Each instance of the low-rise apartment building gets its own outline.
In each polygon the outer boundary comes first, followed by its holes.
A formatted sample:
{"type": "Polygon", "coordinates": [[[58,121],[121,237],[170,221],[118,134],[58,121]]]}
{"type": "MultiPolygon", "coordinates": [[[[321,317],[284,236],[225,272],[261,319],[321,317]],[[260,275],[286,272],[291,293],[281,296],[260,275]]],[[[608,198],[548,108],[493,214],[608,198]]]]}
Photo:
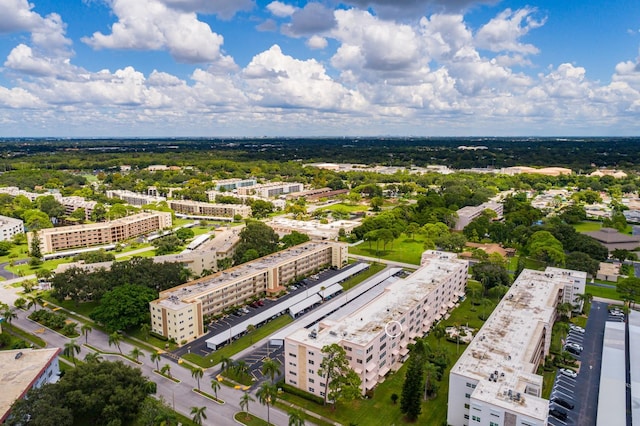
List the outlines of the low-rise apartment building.
{"type": "Polygon", "coordinates": [[[469,206],[461,208],[457,212],[458,217],[454,229],[458,231],[462,230],[475,219],[481,215],[484,210],[493,210],[497,215],[497,219],[501,219],[503,216],[503,204],[494,201],[490,201],[477,206],[469,206]]]}
{"type": "Polygon", "coordinates": [[[542,426],[547,424],[549,409],[549,401],[541,397],[542,393],[543,378],[536,373],[538,367],[544,360],[550,349],[552,328],[557,316],[557,305],[575,297],[576,293],[584,293],[587,273],[557,268],[548,268],[544,271],[523,270],[499,304],[450,371],[447,424],[454,426],[479,425],[494,426],[515,425],[542,426]]]}
{"type": "Polygon", "coordinates": [[[257,185],[257,180],[253,178],[243,179],[235,178],[237,179],[231,179],[217,180],[215,183],[215,190],[220,191],[232,191],[238,188],[257,185]]]}
{"type": "MultiPolygon", "coordinates": [[[[42,229],[37,232],[42,253],[52,253],[58,251],[82,247],[111,244],[167,228],[172,227],[172,218],[170,212],[144,212],[112,221],[106,222],[42,229]]],[[[29,232],[27,235],[29,247],[34,237],[34,232],[29,232]]]]}
{"type": "Polygon", "coordinates": [[[85,210],[85,220],[90,220],[93,212],[97,203],[96,201],[87,200],[83,197],[77,196],[69,196],[65,197],[61,197],[57,200],[65,207],[65,214],[68,215],[81,208],[85,210]]]}
{"type": "Polygon", "coordinates": [[[134,192],[126,190],[106,190],[106,196],[110,198],[115,198],[123,200],[126,203],[133,206],[140,207],[145,206],[143,205],[158,203],[166,200],[166,198],[161,196],[155,196],[139,193],[134,192]]]}
{"type": "Polygon", "coordinates": [[[23,349],[0,351],[0,383],[2,383],[2,392],[0,392],[0,425],[11,416],[11,406],[18,400],[24,398],[30,389],[38,388],[47,383],[56,383],[60,376],[58,357],[62,349],[57,348],[30,349],[23,349]]]}
{"type": "Polygon", "coordinates": [[[236,190],[239,195],[257,195],[266,198],[276,197],[282,195],[299,192],[303,190],[303,184],[295,182],[275,182],[273,183],[262,184],[252,185],[254,186],[238,187],[236,190]]]}
{"type": "Polygon", "coordinates": [[[313,239],[337,239],[342,228],[346,235],[350,234],[354,228],[360,225],[360,221],[341,220],[325,223],[315,220],[310,221],[294,220],[282,217],[277,217],[266,223],[280,235],[285,235],[295,231],[306,234],[313,239]]]}
{"type": "Polygon", "coordinates": [[[189,215],[226,218],[232,218],[237,215],[239,215],[243,218],[249,217],[251,214],[251,207],[241,204],[218,204],[195,201],[187,200],[169,200],[169,207],[177,213],[189,215]]]}
{"type": "Polygon", "coordinates": [[[243,304],[254,296],[266,293],[274,294],[284,290],[286,285],[321,269],[331,266],[342,268],[347,262],[347,245],[342,243],[316,241],[302,244],[255,260],[209,276],[198,279],[165,291],[161,292],[158,299],[150,302],[152,330],[157,333],[173,339],[180,343],[198,338],[206,332],[204,325],[204,317],[221,313],[227,308],[243,304]]]}
{"type": "Polygon", "coordinates": [[[11,241],[16,235],[24,233],[24,221],[10,217],[4,216],[0,216],[0,241],[11,241]]]}
{"type": "Polygon", "coordinates": [[[382,294],[363,306],[341,318],[321,320],[317,330],[301,329],[286,337],[284,351],[285,359],[284,366],[286,383],[320,397],[325,397],[324,379],[317,373],[323,359],[322,348],[335,343],[344,348],[351,367],[362,379],[361,390],[363,394],[377,385],[391,369],[399,368],[400,363],[405,361],[409,352],[408,345],[418,337],[424,336],[435,322],[441,319],[455,304],[464,293],[468,275],[468,263],[452,253],[428,251],[423,254],[421,267],[405,279],[399,279],[387,287],[382,294]]]}

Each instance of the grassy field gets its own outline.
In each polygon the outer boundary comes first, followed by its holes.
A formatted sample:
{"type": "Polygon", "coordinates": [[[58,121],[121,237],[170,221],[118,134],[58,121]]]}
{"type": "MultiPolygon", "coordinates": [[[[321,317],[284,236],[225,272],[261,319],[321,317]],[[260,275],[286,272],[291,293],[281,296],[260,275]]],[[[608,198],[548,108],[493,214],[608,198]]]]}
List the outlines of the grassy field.
{"type": "Polygon", "coordinates": [[[360,255],[418,265],[420,264],[421,256],[424,251],[424,241],[422,237],[416,234],[413,239],[403,234],[392,242],[386,245],[386,250],[383,250],[383,245],[381,241],[376,248],[376,242],[368,243],[364,242],[356,246],[349,248],[350,254],[360,255]]]}
{"type": "Polygon", "coordinates": [[[369,209],[369,205],[355,204],[350,204],[338,203],[340,204],[335,204],[325,207],[320,208],[319,210],[334,211],[338,210],[339,211],[345,211],[350,213],[366,211],[369,209]]]}
{"type": "MultiPolygon", "coordinates": [[[[285,394],[281,397],[299,406],[346,425],[350,424],[367,425],[403,425],[407,424],[436,425],[442,424],[447,414],[448,384],[450,370],[464,350],[465,346],[443,340],[439,342],[432,336],[427,336],[427,343],[433,348],[441,348],[447,352],[449,359],[449,365],[444,373],[442,381],[438,383],[438,392],[436,398],[423,402],[421,415],[415,423],[406,422],[400,410],[400,404],[393,404],[391,398],[392,393],[400,396],[407,364],[403,365],[397,372],[389,374],[382,383],[377,386],[373,397],[369,399],[362,399],[346,404],[339,403],[335,409],[331,407],[319,405],[294,395],[285,394]]],[[[467,324],[477,330],[482,326],[483,322],[479,317],[481,308],[471,305],[470,299],[466,299],[461,305],[452,312],[450,318],[441,322],[445,327],[454,324],[463,325],[467,324]]],[[[488,314],[495,307],[496,302],[486,309],[488,314]]]]}
{"type": "Polygon", "coordinates": [[[33,343],[36,347],[40,347],[42,348],[46,347],[46,342],[39,337],[29,333],[19,328],[12,324],[4,324],[3,332],[9,334],[13,336],[14,340],[24,340],[28,344],[33,343]]]}
{"type": "Polygon", "coordinates": [[[250,333],[246,334],[237,340],[213,352],[205,357],[195,354],[185,354],[183,358],[204,368],[207,368],[219,363],[222,357],[230,357],[243,350],[265,337],[273,333],[292,322],[294,320],[288,315],[282,315],[250,333]]]}
{"type": "Polygon", "coordinates": [[[386,265],[378,263],[373,263],[369,269],[360,273],[355,276],[348,279],[342,283],[344,291],[346,291],[352,288],[358,284],[366,280],[384,269],[385,269],[386,265]]]}
{"type": "Polygon", "coordinates": [[[623,300],[618,293],[615,288],[601,287],[587,284],[585,290],[586,293],[590,293],[595,297],[607,298],[617,300],[623,300]]]}
{"type": "Polygon", "coordinates": [[[592,221],[584,221],[573,225],[577,232],[588,232],[600,230],[602,226],[602,222],[592,221]]]}

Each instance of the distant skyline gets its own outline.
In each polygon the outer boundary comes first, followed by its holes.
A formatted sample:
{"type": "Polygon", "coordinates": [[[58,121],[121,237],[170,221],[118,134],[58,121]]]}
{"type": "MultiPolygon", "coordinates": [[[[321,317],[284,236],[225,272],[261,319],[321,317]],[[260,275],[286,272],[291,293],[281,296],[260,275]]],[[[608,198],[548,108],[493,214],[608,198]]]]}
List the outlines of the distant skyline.
{"type": "Polygon", "coordinates": [[[113,137],[344,136],[640,136],[640,0],[541,0],[533,2],[489,0],[351,0],[347,1],[175,0],[0,0],[0,137],[113,137]]]}

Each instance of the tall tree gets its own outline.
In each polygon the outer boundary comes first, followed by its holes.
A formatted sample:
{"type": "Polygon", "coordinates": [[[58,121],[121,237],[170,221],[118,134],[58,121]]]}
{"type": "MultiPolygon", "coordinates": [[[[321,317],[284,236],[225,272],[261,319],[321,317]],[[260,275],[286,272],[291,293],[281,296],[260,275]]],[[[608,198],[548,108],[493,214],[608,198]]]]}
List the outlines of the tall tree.
{"type": "Polygon", "coordinates": [[[422,361],[417,357],[411,356],[403,385],[401,396],[401,411],[406,415],[408,420],[412,422],[417,420],[417,419],[421,413],[421,406],[422,400],[424,373],[422,361]]]}
{"type": "Polygon", "coordinates": [[[640,300],[640,277],[630,277],[619,281],[616,287],[617,291],[624,300],[629,301],[632,307],[636,303],[640,300]]]}
{"type": "Polygon", "coordinates": [[[133,358],[137,363],[139,359],[139,357],[143,355],[143,352],[138,348],[136,347],[135,346],[129,354],[129,356],[133,358]]]}
{"type": "Polygon", "coordinates": [[[100,302],[100,304],[90,315],[91,318],[103,324],[109,331],[120,330],[125,330],[149,321],[149,302],[157,298],[157,292],[145,286],[125,284],[105,293],[100,302]]]}
{"type": "Polygon", "coordinates": [[[80,329],[81,333],[85,338],[85,344],[88,344],[88,336],[93,330],[92,326],[88,324],[84,323],[81,327],[80,329]]]}
{"type": "Polygon", "coordinates": [[[295,410],[288,412],[289,416],[288,422],[288,426],[304,426],[305,424],[304,416],[301,410],[297,409],[299,410],[295,410]]]}
{"type": "Polygon", "coordinates": [[[217,400],[217,392],[220,388],[221,386],[220,382],[216,379],[215,378],[211,380],[211,387],[214,393],[214,395],[216,398],[217,400]]]}
{"type": "Polygon", "coordinates": [[[344,349],[336,343],[322,347],[323,359],[318,370],[318,374],[325,378],[324,385],[324,405],[329,397],[334,403],[340,400],[350,400],[355,398],[360,395],[360,389],[361,379],[351,368],[344,349]]]}
{"type": "Polygon", "coordinates": [[[32,239],[30,247],[30,256],[34,258],[41,258],[42,256],[40,245],[41,243],[37,230],[34,230],[32,235],[32,239]]]}
{"type": "Polygon", "coordinates": [[[269,358],[265,358],[261,370],[262,374],[266,376],[270,377],[272,384],[276,376],[280,374],[280,364],[277,360],[269,358]]]}
{"type": "Polygon", "coordinates": [[[256,394],[260,403],[267,406],[267,423],[270,424],[270,407],[276,403],[277,399],[277,388],[275,385],[265,381],[261,385],[256,394]]]}
{"type": "Polygon", "coordinates": [[[120,346],[120,342],[122,338],[120,334],[116,331],[114,331],[114,332],[108,335],[108,344],[110,348],[112,345],[116,346],[120,353],[122,354],[122,351],[120,346]]]}
{"type": "Polygon", "coordinates": [[[249,413],[249,404],[251,401],[255,401],[250,395],[249,393],[245,391],[240,399],[240,407],[244,412],[249,413]]]}
{"type": "Polygon", "coordinates": [[[63,355],[64,355],[71,358],[74,364],[75,366],[76,364],[76,354],[80,354],[81,348],[73,339],[68,342],[64,344],[63,355]]]}
{"type": "Polygon", "coordinates": [[[162,357],[160,353],[156,351],[152,351],[154,352],[151,352],[150,357],[151,361],[156,363],[156,370],[160,371],[159,362],[162,357]]]}
{"type": "Polygon", "coordinates": [[[193,422],[197,425],[202,425],[204,420],[208,419],[207,418],[206,411],[207,407],[206,406],[200,407],[194,407],[196,406],[192,407],[190,413],[192,417],[193,422]]]}
{"type": "Polygon", "coordinates": [[[201,368],[193,368],[191,371],[191,376],[197,380],[197,385],[199,391],[200,389],[200,379],[202,378],[204,374],[204,370],[201,368]]]}

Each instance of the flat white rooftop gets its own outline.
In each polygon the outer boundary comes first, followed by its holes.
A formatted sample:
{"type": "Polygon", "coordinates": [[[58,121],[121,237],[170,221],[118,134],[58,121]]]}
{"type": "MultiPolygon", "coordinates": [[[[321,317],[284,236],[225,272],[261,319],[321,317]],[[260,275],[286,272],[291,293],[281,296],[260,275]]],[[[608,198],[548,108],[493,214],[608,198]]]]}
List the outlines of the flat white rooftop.
{"type": "Polygon", "coordinates": [[[450,372],[480,381],[473,394],[473,398],[536,418],[545,419],[548,412],[548,401],[525,393],[528,384],[542,388],[542,377],[534,373],[537,366],[531,362],[534,357],[540,337],[545,326],[549,333],[555,313],[555,305],[559,290],[569,281],[572,271],[548,267],[546,271],[524,270],[504,297],[450,372]],[[519,401],[508,396],[520,394],[519,401]],[[497,377],[496,382],[488,379],[493,375],[497,377]]]}
{"type": "Polygon", "coordinates": [[[0,393],[0,419],[10,409],[12,404],[17,400],[22,397],[24,392],[31,388],[42,371],[57,355],[60,349],[56,348],[48,349],[22,349],[16,350],[0,351],[0,381],[2,390],[0,393]]]}
{"type": "MultiPolygon", "coordinates": [[[[415,308],[416,304],[441,283],[448,276],[466,265],[466,261],[457,259],[454,253],[440,253],[440,257],[431,258],[429,262],[405,279],[399,279],[387,287],[383,293],[369,303],[352,313],[336,320],[325,320],[321,324],[329,326],[318,333],[316,338],[309,337],[308,330],[304,329],[292,333],[290,337],[293,339],[311,346],[321,347],[344,340],[360,345],[365,345],[381,332],[389,322],[400,319],[406,311],[415,308]]],[[[428,308],[440,310],[440,306],[433,307],[428,308]]]]}
{"type": "Polygon", "coordinates": [[[209,293],[220,287],[223,287],[236,280],[251,276],[257,273],[265,272],[269,267],[277,265],[284,262],[292,260],[306,253],[331,245],[331,242],[317,241],[312,241],[294,247],[290,249],[278,252],[212,275],[207,276],[168,290],[164,291],[160,294],[161,299],[158,304],[174,309],[186,307],[189,303],[184,303],[183,300],[196,298],[200,295],[209,293]]]}

